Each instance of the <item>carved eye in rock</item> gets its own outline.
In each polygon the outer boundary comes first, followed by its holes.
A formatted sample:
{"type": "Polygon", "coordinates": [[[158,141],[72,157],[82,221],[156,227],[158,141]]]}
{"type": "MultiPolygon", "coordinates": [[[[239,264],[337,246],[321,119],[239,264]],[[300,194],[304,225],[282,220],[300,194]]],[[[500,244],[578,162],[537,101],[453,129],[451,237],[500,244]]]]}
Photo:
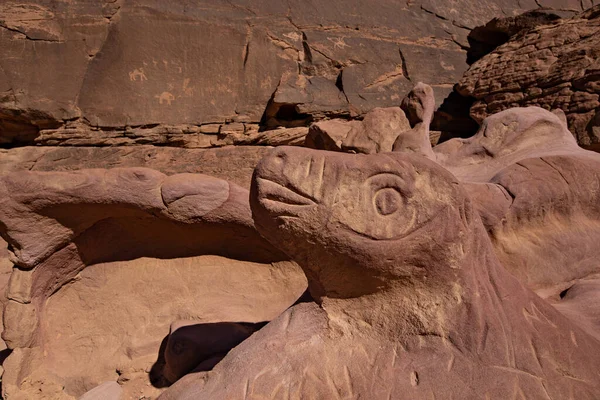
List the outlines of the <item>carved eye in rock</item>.
{"type": "Polygon", "coordinates": [[[378,213],[385,216],[395,213],[400,207],[402,202],[402,198],[400,193],[396,189],[392,188],[384,188],[375,193],[374,199],[374,204],[378,213]]]}
{"type": "Polygon", "coordinates": [[[352,197],[345,204],[344,209],[340,211],[340,219],[343,224],[358,234],[377,240],[387,240],[398,239],[411,231],[415,223],[415,208],[411,201],[414,189],[414,178],[407,175],[403,176],[388,171],[371,176],[352,190],[352,197]]]}

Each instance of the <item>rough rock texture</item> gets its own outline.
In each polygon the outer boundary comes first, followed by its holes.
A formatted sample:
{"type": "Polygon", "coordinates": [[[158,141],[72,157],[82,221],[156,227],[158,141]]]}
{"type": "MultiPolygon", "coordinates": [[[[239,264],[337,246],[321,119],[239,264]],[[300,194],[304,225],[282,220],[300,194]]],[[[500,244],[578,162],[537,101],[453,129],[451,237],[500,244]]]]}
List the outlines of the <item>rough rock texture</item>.
{"type": "MultiPolygon", "coordinates": [[[[536,106],[502,111],[485,119],[479,131],[470,138],[449,140],[432,148],[417,126],[399,136],[397,141],[421,143],[421,152],[395,145],[394,151],[418,153],[436,161],[461,180],[472,199],[491,237],[498,256],[505,267],[527,286],[545,298],[554,297],[578,281],[600,272],[600,250],[595,244],[600,238],[600,199],[596,190],[600,185],[600,155],[580,148],[568,129],[565,114],[559,110],[552,113],[536,106]]],[[[314,124],[308,137],[325,138],[311,143],[327,144],[348,122],[333,120],[314,124]]],[[[371,134],[371,138],[379,138],[379,142],[373,141],[370,148],[357,149],[365,153],[385,152],[388,138],[371,134]]],[[[320,147],[342,151],[357,151],[342,145],[338,147],[320,147]]]]}
{"type": "Polygon", "coordinates": [[[542,25],[515,36],[509,41],[478,61],[467,71],[456,88],[461,95],[476,98],[469,114],[479,123],[487,116],[511,107],[535,105],[548,109],[562,109],[567,117],[569,128],[581,146],[598,150],[600,146],[600,4],[571,19],[558,20],[550,25],[542,25]]]}
{"type": "Polygon", "coordinates": [[[341,119],[334,119],[318,122],[311,125],[304,146],[317,149],[369,154],[394,151],[403,151],[412,152],[424,155],[429,158],[434,158],[431,147],[429,127],[432,120],[435,105],[434,92],[431,86],[419,82],[403,99],[400,107],[377,108],[368,112],[362,121],[348,121],[341,119]]]}
{"type": "Polygon", "coordinates": [[[400,93],[406,93],[418,80],[432,84],[439,105],[467,67],[465,50],[470,30],[487,22],[490,18],[516,14],[542,6],[574,13],[590,6],[590,1],[479,0],[477,8],[466,0],[449,3],[424,0],[401,2],[388,0],[371,3],[357,0],[313,1],[204,0],[196,2],[152,0],[10,0],[0,3],[0,45],[4,53],[0,63],[0,141],[5,147],[36,143],[48,145],[94,145],[155,144],[186,147],[208,147],[239,143],[278,142],[282,132],[273,139],[258,128],[305,125],[312,120],[334,115],[358,116],[373,108],[398,105],[400,93]]]}
{"type": "Polygon", "coordinates": [[[556,10],[550,11],[541,9],[539,10],[533,10],[514,17],[498,18],[493,19],[483,26],[476,27],[468,34],[469,48],[467,51],[467,61],[470,65],[494,50],[499,46],[505,43],[513,36],[541,25],[548,25],[561,18],[556,14],[556,10]]]}
{"type": "Polygon", "coordinates": [[[258,161],[269,151],[269,147],[257,146],[231,146],[214,149],[187,149],[142,145],[144,146],[118,147],[26,147],[5,150],[0,149],[0,175],[23,170],[38,171],[69,171],[90,168],[145,167],[155,169],[168,175],[179,173],[200,173],[224,179],[243,187],[249,189],[252,173],[258,161]]]}
{"type": "MultiPolygon", "coordinates": [[[[365,148],[339,145],[336,152],[286,147],[271,150],[255,169],[249,205],[247,191],[225,180],[198,174],[167,175],[141,167],[71,172],[11,172],[0,179],[0,226],[16,265],[9,280],[3,337],[13,351],[4,364],[3,391],[12,398],[73,398],[106,381],[118,382],[125,398],[195,399],[200,398],[332,398],[336,396],[379,398],[452,398],[570,398],[593,399],[600,389],[598,303],[600,267],[600,154],[579,148],[567,127],[566,114],[533,107],[506,110],[485,119],[479,132],[469,139],[453,139],[432,148],[423,140],[432,111],[432,89],[419,83],[399,108],[373,110],[362,122],[327,121],[350,127],[340,141],[367,139],[365,148]],[[406,120],[406,130],[385,129],[389,114],[406,120]],[[292,305],[307,286],[315,302],[292,305]],[[420,143],[423,151],[397,144],[399,136],[403,143],[420,143]],[[364,151],[372,154],[344,154],[340,151],[364,151]]],[[[156,165],[177,168],[163,158],[156,165]]],[[[215,157],[228,149],[209,150],[215,157]]]]}
{"type": "Polygon", "coordinates": [[[600,293],[600,279],[597,277],[576,282],[570,287],[562,291],[559,298],[554,303],[555,307],[574,322],[584,329],[587,333],[600,339],[600,309],[598,306],[598,293],[600,293]]]}
{"type": "Polygon", "coordinates": [[[390,107],[386,108],[377,108],[367,113],[362,121],[349,121],[341,119],[335,119],[323,121],[311,125],[304,145],[315,149],[355,152],[369,154],[392,151],[394,143],[399,134],[410,129],[409,121],[400,107],[390,107]]]}
{"type": "Polygon", "coordinates": [[[170,176],[145,168],[118,168],[110,170],[86,170],[74,172],[15,172],[0,179],[0,208],[1,234],[10,243],[10,256],[15,265],[8,286],[8,302],[5,308],[3,339],[13,351],[5,363],[2,391],[11,398],[29,399],[35,392],[49,398],[69,398],[80,395],[106,380],[120,380],[126,391],[134,389],[128,383],[143,384],[143,391],[155,396],[157,391],[149,386],[147,373],[158,354],[160,342],[174,320],[194,320],[200,323],[224,322],[258,322],[271,320],[292,304],[305,290],[306,280],[297,266],[260,237],[254,228],[248,203],[248,191],[221,179],[195,174],[178,174],[170,176]]]}
{"type": "MultiPolygon", "coordinates": [[[[256,226],[265,237],[300,263],[309,280],[309,288],[317,303],[296,305],[233,350],[210,373],[193,376],[175,388],[178,399],[285,398],[312,398],[363,397],[372,399],[409,398],[562,398],[595,399],[600,388],[600,343],[528,289],[502,267],[467,192],[454,176],[429,159],[405,153],[355,155],[286,147],[275,150],[258,165],[253,183],[251,203],[256,226]]],[[[162,398],[170,399],[168,390],[162,398]]]]}
{"type": "Polygon", "coordinates": [[[596,244],[600,238],[600,191],[600,155],[580,148],[568,130],[562,114],[557,115],[536,107],[526,107],[506,110],[487,118],[476,135],[468,139],[454,139],[434,147],[438,162],[464,182],[469,182],[466,188],[475,202],[493,242],[497,254],[504,266],[524,283],[543,297],[555,296],[578,280],[600,272],[600,249],[596,244]]]}

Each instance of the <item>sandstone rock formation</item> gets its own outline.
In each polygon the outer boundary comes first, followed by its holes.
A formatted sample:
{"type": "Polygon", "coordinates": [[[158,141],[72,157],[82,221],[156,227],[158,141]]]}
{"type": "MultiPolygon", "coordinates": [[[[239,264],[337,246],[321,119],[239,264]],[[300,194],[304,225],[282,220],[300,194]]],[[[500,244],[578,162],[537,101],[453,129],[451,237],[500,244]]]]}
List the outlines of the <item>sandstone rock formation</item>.
{"type": "Polygon", "coordinates": [[[3,397],[13,399],[88,399],[283,398],[287,397],[447,398],[596,398],[599,391],[599,322],[600,157],[577,146],[600,150],[599,60],[600,10],[597,0],[491,0],[439,2],[429,0],[368,2],[357,0],[305,1],[210,0],[165,2],[161,0],[0,0],[0,235],[10,243],[0,242],[0,275],[3,339],[0,349],[3,397]],[[455,133],[471,134],[482,124],[476,136],[431,146],[455,133]],[[281,144],[335,150],[336,154],[304,149],[269,149],[281,144]],[[306,290],[307,277],[317,304],[296,301],[306,290]],[[247,200],[255,165],[265,156],[254,177],[252,213],[247,200]],[[535,108],[505,109],[536,104],[554,113],[535,108]],[[454,85],[477,58],[458,86],[454,85]]]}
{"type": "MultiPolygon", "coordinates": [[[[309,280],[309,288],[317,303],[296,305],[233,350],[210,373],[193,375],[174,388],[178,399],[367,397],[373,399],[410,398],[563,398],[594,399],[600,389],[600,357],[597,352],[599,342],[524,286],[501,266],[467,191],[455,177],[439,165],[423,157],[404,153],[354,155],[286,147],[275,150],[258,165],[253,182],[251,203],[256,225],[263,236],[300,263],[309,280]]],[[[169,390],[161,398],[170,399],[169,390]]]]}
{"type": "Polygon", "coordinates": [[[311,148],[369,154],[394,151],[407,151],[424,155],[429,158],[434,158],[431,148],[429,129],[435,108],[434,90],[428,85],[419,82],[403,99],[400,107],[376,108],[367,113],[362,121],[348,121],[341,119],[335,119],[318,122],[311,125],[307,136],[304,145],[311,148]]]}
{"type": "Polygon", "coordinates": [[[173,2],[158,0],[63,0],[51,2],[36,0],[11,0],[0,3],[0,43],[4,56],[0,61],[0,143],[5,146],[37,144],[77,146],[149,144],[201,148],[231,144],[278,143],[300,133],[259,132],[259,128],[298,126],[325,117],[362,115],[373,108],[398,105],[398,93],[406,93],[418,80],[432,84],[438,106],[467,67],[465,60],[468,32],[492,18],[513,15],[542,6],[574,14],[592,5],[590,1],[479,0],[476,8],[467,0],[449,4],[427,0],[400,2],[389,0],[373,3],[355,0],[277,2],[256,0],[173,2]]]}
{"type": "Polygon", "coordinates": [[[573,18],[554,21],[552,24],[538,26],[514,37],[509,41],[478,61],[467,71],[457,87],[458,93],[475,98],[470,115],[480,123],[487,116],[512,107],[534,105],[549,109],[562,109],[566,114],[569,127],[580,145],[598,150],[600,140],[600,4],[573,18]]]}
{"type": "MultiPolygon", "coordinates": [[[[352,125],[333,152],[287,147],[272,150],[255,169],[249,206],[247,191],[225,180],[198,174],[167,175],[141,167],[71,172],[11,172],[0,179],[0,221],[15,267],[10,278],[3,336],[12,352],[4,364],[3,391],[12,398],[30,398],[35,392],[46,398],[102,395],[120,387],[124,398],[141,395],[160,399],[330,397],[337,395],[395,398],[410,392],[412,397],[510,398],[514,394],[527,398],[593,398],[600,388],[597,311],[600,269],[598,263],[600,155],[580,148],[568,130],[565,114],[532,107],[506,110],[485,119],[478,134],[468,139],[453,139],[434,147],[424,140],[432,110],[432,89],[419,83],[399,108],[374,110],[364,121],[346,122],[331,120],[329,124],[352,125]],[[404,118],[406,130],[386,130],[389,114],[404,118]],[[314,302],[292,305],[305,289],[307,278],[314,302]],[[393,143],[419,143],[416,148],[393,143]],[[340,151],[364,152],[372,154],[344,154],[340,151]]],[[[165,168],[178,168],[163,158],[152,161],[165,168]]],[[[214,157],[228,149],[211,150],[214,157]]]]}
{"type": "MultiPolygon", "coordinates": [[[[426,123],[401,133],[390,129],[381,130],[392,138],[399,135],[395,142],[418,143],[419,152],[409,147],[394,146],[395,151],[418,153],[436,161],[464,183],[493,241],[497,254],[505,267],[525,284],[543,297],[554,297],[577,281],[600,272],[596,261],[600,253],[594,243],[600,240],[600,232],[595,225],[598,221],[597,194],[593,189],[600,185],[600,155],[580,148],[568,129],[565,114],[558,110],[552,113],[537,107],[508,109],[485,119],[480,130],[469,139],[454,138],[432,148],[425,138],[426,123]]],[[[316,123],[310,130],[308,146],[336,150],[369,153],[389,151],[389,138],[371,133],[370,147],[354,148],[344,145],[350,134],[339,140],[340,146],[328,146],[337,133],[350,124],[361,127],[365,132],[378,124],[332,120],[316,123]]],[[[427,85],[419,84],[407,98],[424,91],[427,85]]],[[[388,115],[399,111],[384,109],[388,115]]]]}
{"type": "Polygon", "coordinates": [[[0,149],[0,175],[21,171],[70,171],[91,168],[145,167],[157,170],[168,175],[179,173],[200,173],[227,180],[249,190],[252,173],[259,160],[269,151],[269,147],[259,146],[230,146],[212,149],[187,149],[142,145],[144,146],[118,147],[52,147],[30,146],[6,150],[0,149]]]}
{"type": "Polygon", "coordinates": [[[596,188],[600,187],[600,154],[580,149],[567,127],[563,114],[557,115],[536,107],[526,107],[506,110],[487,118],[476,135],[468,139],[453,139],[434,147],[438,162],[464,182],[470,182],[465,188],[471,195],[491,237],[498,256],[504,266],[524,283],[544,297],[555,296],[578,280],[600,272],[598,261],[600,250],[595,244],[600,238],[600,214],[598,192],[596,188]]]}
{"type": "Polygon", "coordinates": [[[158,392],[148,384],[148,372],[158,353],[160,342],[174,320],[186,320],[198,323],[239,322],[253,323],[271,320],[296,301],[305,290],[306,280],[295,264],[261,238],[255,230],[250,213],[247,190],[223,180],[197,174],[178,174],[170,176],[145,168],[111,169],[73,172],[15,172],[0,179],[0,208],[1,234],[9,242],[11,259],[15,266],[8,285],[8,303],[5,308],[3,339],[13,351],[5,363],[7,369],[3,377],[3,392],[12,399],[27,399],[37,393],[46,398],[73,398],[110,379],[122,383],[126,397],[139,390],[155,397],[158,392]]]}

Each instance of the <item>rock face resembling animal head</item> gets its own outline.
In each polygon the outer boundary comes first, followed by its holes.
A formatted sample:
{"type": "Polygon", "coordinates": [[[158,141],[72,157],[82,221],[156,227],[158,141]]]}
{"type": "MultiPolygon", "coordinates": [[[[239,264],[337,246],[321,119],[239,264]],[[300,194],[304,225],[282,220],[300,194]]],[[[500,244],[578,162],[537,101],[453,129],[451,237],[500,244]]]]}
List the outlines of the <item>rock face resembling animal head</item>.
{"type": "Polygon", "coordinates": [[[256,226],[262,235],[301,264],[308,276],[311,293],[318,298],[322,296],[348,298],[376,292],[396,283],[409,284],[426,278],[430,286],[454,280],[455,265],[464,255],[464,239],[470,227],[473,214],[468,198],[452,175],[436,164],[422,157],[404,153],[391,153],[367,155],[354,155],[290,147],[279,147],[261,161],[255,171],[251,192],[251,206],[256,226]]]}

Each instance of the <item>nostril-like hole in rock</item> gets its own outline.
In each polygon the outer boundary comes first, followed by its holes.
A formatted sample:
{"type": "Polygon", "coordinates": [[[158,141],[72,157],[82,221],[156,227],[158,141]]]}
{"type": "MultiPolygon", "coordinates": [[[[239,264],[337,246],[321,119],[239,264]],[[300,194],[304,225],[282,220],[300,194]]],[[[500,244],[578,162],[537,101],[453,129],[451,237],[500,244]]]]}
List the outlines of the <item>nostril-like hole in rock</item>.
{"type": "Polygon", "coordinates": [[[566,296],[568,292],[571,288],[570,286],[569,288],[567,288],[561,291],[559,295],[560,299],[564,299],[566,296]]]}

